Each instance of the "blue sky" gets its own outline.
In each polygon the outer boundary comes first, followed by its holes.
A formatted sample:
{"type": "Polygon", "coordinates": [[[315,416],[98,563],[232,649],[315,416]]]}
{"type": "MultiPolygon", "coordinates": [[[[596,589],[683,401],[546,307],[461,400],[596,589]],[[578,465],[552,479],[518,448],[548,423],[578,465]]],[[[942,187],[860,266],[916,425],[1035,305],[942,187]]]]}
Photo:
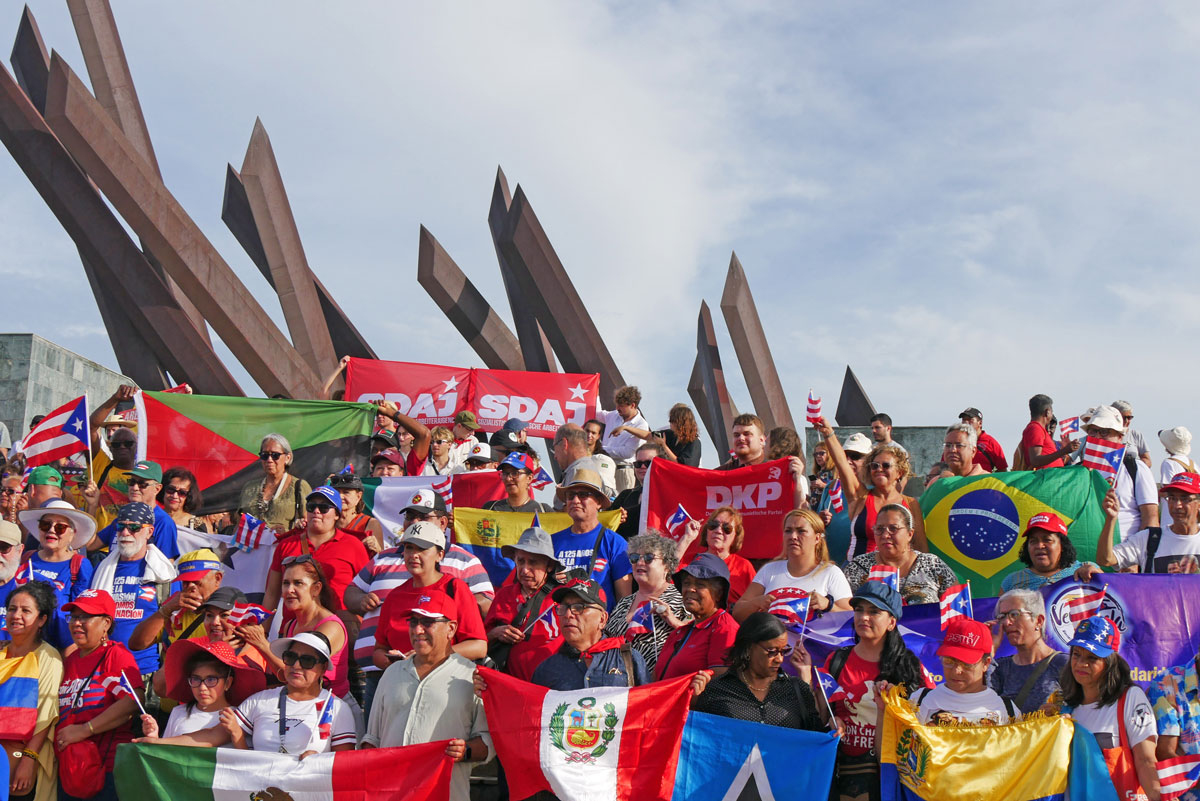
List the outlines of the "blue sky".
{"type": "MultiPolygon", "coordinates": [[[[851,363],[875,404],[903,425],[947,424],[967,404],[983,408],[988,429],[1010,450],[1027,418],[1025,402],[1034,391],[1050,393],[1062,417],[1121,396],[1133,401],[1142,431],[1192,424],[1191,399],[1198,380],[1185,368],[1200,321],[1194,264],[1200,244],[1200,164],[1192,152],[1200,115],[1193,82],[1200,69],[1200,12],[1189,4],[926,4],[908,8],[868,3],[478,4],[356,3],[351,14],[324,3],[114,2],[114,10],[167,185],[279,323],[278,302],[219,220],[225,162],[240,165],[254,119],[260,115],[272,138],[311,265],[384,358],[474,365],[479,362],[415,281],[418,225],[425,224],[503,315],[508,311],[485,218],[497,165],[524,187],[626,377],[643,388],[645,413],[656,425],[686,392],[699,301],[718,306],[730,252],[736,250],[748,276],[796,417],[810,385],[834,404],[846,363],[851,363]]],[[[116,366],[72,243],[10,158],[0,160],[0,270],[11,296],[3,329],[37,333],[105,364],[116,366]]],[[[30,0],[48,44],[87,77],[65,3],[30,0]]],[[[751,407],[719,315],[722,353],[738,407],[751,407]]],[[[0,18],[0,41],[12,42],[20,10],[0,18]]]]}

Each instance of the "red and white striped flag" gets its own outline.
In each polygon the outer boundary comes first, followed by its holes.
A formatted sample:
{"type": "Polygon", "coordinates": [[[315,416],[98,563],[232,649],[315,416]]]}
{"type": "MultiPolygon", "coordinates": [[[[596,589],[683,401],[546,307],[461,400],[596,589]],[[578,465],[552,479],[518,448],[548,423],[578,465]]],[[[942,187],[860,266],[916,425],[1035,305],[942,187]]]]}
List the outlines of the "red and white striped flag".
{"type": "Polygon", "coordinates": [[[810,387],[808,397],[806,415],[806,421],[815,425],[821,417],[821,398],[815,396],[813,391],[810,387]]]}
{"type": "Polygon", "coordinates": [[[1115,478],[1118,467],[1121,463],[1125,450],[1125,445],[1119,442],[1110,441],[1088,436],[1084,443],[1081,463],[1086,467],[1097,470],[1110,479],[1115,478]]]}
{"type": "Polygon", "coordinates": [[[969,582],[949,587],[940,597],[940,627],[944,630],[951,619],[958,616],[973,617],[973,608],[969,582]]]}
{"type": "Polygon", "coordinates": [[[890,586],[898,592],[900,591],[900,581],[899,570],[897,567],[884,564],[878,564],[872,567],[867,577],[867,581],[879,581],[890,586]]]}
{"type": "Polygon", "coordinates": [[[231,544],[240,549],[247,552],[253,551],[261,545],[266,528],[265,522],[251,515],[243,513],[231,544]]]}
{"type": "Polygon", "coordinates": [[[1066,606],[1071,624],[1077,624],[1094,614],[1100,607],[1106,596],[1107,584],[1097,592],[1082,595],[1071,599],[1066,602],[1066,606]]]}
{"type": "Polygon", "coordinates": [[[1065,419],[1060,421],[1060,434],[1065,438],[1072,434],[1080,431],[1080,420],[1078,416],[1065,419]]]}
{"type": "Polygon", "coordinates": [[[261,623],[270,615],[270,611],[259,605],[246,602],[248,603],[235,603],[231,609],[229,615],[229,623],[236,627],[244,623],[261,623]]]}
{"type": "Polygon", "coordinates": [[[88,403],[86,395],[75,399],[49,413],[20,443],[28,467],[37,467],[90,449],[90,437],[88,403]]]}
{"type": "Polygon", "coordinates": [[[839,513],[844,511],[845,505],[840,480],[834,480],[829,489],[829,493],[830,507],[834,513],[839,513]]]}
{"type": "Polygon", "coordinates": [[[442,498],[448,510],[451,510],[453,506],[453,499],[452,480],[450,476],[431,484],[431,489],[439,494],[442,498]]]}
{"type": "Polygon", "coordinates": [[[1168,801],[1179,797],[1195,786],[1200,779],[1200,755],[1183,755],[1157,762],[1157,771],[1159,776],[1161,797],[1164,801],[1168,801]]]}

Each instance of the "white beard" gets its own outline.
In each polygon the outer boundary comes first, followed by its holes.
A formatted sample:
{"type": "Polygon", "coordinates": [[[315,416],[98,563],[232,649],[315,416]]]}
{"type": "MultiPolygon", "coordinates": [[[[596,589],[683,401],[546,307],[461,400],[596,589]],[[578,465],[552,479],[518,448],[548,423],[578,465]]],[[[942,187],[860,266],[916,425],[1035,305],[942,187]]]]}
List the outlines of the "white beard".
{"type": "Polygon", "coordinates": [[[127,542],[118,541],[117,548],[120,559],[130,559],[136,556],[143,549],[143,543],[137,539],[133,539],[127,542]]]}
{"type": "Polygon", "coordinates": [[[20,566],[21,556],[21,550],[20,546],[14,546],[4,558],[0,562],[0,584],[4,584],[11,580],[16,574],[20,566]]]}

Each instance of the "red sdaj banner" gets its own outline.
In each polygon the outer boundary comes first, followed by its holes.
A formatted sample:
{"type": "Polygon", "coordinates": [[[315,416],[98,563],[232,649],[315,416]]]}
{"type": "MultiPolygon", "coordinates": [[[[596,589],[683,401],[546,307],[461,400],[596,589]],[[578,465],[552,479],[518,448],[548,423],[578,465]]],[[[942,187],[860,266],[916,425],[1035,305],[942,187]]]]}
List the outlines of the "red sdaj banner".
{"type": "MultiPolygon", "coordinates": [[[[655,459],[646,475],[642,498],[641,529],[651,528],[666,531],[671,517],[681,505],[692,518],[703,521],[713,509],[730,505],[742,515],[746,538],[739,554],[747,558],[762,559],[777,557],[781,551],[783,517],[794,508],[794,484],[786,458],[734,470],[722,471],[686,466],[663,459],[655,459]]],[[[688,555],[699,548],[694,543],[688,555]]]]}
{"type": "Polygon", "coordinates": [[[395,402],[400,411],[428,425],[451,425],[456,412],[468,410],[473,412],[485,432],[498,431],[509,418],[517,418],[527,422],[529,436],[551,437],[564,422],[581,425],[595,415],[598,403],[599,374],[572,374],[461,368],[425,364],[351,358],[346,370],[346,399],[364,403],[384,399],[395,402]]]}

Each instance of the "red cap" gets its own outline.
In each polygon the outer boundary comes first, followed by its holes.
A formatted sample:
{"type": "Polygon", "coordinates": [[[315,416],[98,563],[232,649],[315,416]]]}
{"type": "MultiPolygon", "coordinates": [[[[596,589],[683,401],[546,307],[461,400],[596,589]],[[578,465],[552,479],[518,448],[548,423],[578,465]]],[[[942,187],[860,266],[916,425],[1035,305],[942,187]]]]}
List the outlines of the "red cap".
{"type": "Polygon", "coordinates": [[[1060,517],[1051,512],[1041,512],[1030,517],[1023,535],[1027,537],[1032,530],[1037,529],[1048,531],[1066,536],[1068,535],[1067,527],[1060,517]]]}
{"type": "Polygon", "coordinates": [[[89,589],[83,591],[73,600],[62,606],[61,610],[65,612],[78,611],[85,614],[96,615],[106,615],[110,617],[115,617],[115,601],[107,591],[95,589],[89,589]]]}
{"type": "Polygon", "coordinates": [[[992,654],[992,640],[990,628],[983,623],[959,614],[948,621],[942,644],[937,650],[936,655],[953,658],[968,664],[977,664],[983,657],[992,654]]]}
{"type": "Polygon", "coordinates": [[[1188,472],[1182,472],[1173,477],[1170,482],[1162,486],[1160,492],[1172,489],[1181,491],[1192,494],[1200,494],[1200,474],[1188,472]]]}
{"type": "Polygon", "coordinates": [[[444,593],[435,591],[427,594],[421,594],[416,605],[407,611],[404,616],[420,615],[426,618],[433,619],[445,617],[452,621],[458,621],[458,610],[456,604],[444,593]]]}

